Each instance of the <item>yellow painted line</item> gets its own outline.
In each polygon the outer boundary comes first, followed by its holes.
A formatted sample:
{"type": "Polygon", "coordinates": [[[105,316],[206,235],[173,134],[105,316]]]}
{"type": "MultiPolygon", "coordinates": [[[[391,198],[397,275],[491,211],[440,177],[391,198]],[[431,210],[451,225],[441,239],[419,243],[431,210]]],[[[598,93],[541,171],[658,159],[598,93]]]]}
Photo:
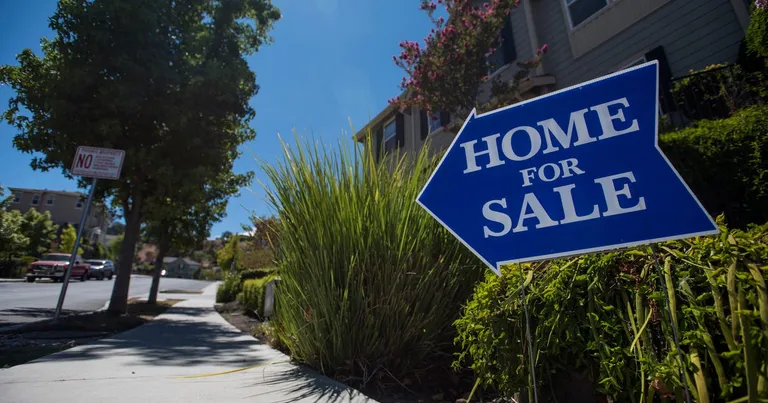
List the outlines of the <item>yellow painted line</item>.
{"type": "Polygon", "coordinates": [[[170,379],[188,379],[199,378],[210,377],[229,374],[248,370],[261,367],[266,367],[274,364],[287,363],[290,361],[278,361],[269,363],[251,366],[235,369],[214,373],[194,375],[184,376],[171,377],[170,379]]]}

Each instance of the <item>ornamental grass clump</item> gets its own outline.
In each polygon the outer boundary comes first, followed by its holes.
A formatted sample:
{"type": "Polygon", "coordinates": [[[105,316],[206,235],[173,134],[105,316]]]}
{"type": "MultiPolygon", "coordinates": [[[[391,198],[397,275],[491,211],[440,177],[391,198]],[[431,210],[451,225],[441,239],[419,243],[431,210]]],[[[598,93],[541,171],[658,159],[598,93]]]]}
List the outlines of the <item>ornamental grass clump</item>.
{"type": "Polygon", "coordinates": [[[437,162],[423,153],[417,157],[388,156],[387,163],[378,163],[372,154],[341,145],[333,150],[304,142],[296,147],[284,146],[284,160],[276,164],[262,166],[273,185],[267,189],[267,199],[279,214],[280,236],[278,266],[282,281],[277,290],[277,311],[274,327],[279,338],[289,349],[294,358],[336,378],[364,387],[371,384],[415,383],[436,365],[449,363],[455,332],[451,324],[459,315],[461,306],[471,294],[473,286],[485,270],[480,261],[414,201],[437,162]]]}

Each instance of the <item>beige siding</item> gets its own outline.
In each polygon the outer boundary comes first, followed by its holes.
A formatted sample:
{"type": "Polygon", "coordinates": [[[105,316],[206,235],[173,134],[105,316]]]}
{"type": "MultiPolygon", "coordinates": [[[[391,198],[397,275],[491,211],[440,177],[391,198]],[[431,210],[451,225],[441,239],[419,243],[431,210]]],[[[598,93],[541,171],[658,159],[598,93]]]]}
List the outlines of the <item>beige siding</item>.
{"type": "MultiPolygon", "coordinates": [[[[556,76],[558,88],[566,87],[613,72],[657,46],[663,45],[673,76],[681,76],[715,63],[732,62],[736,60],[740,43],[745,35],[730,0],[671,0],[638,21],[605,40],[596,47],[575,58],[571,46],[570,29],[563,11],[562,0],[540,0],[532,2],[535,22],[540,43],[549,45],[549,51],[544,59],[546,73],[556,76]]],[[[594,23],[614,17],[606,11],[594,23]]],[[[647,0],[621,0],[618,4],[628,2],[643,2],[647,0]]],[[[614,18],[624,18],[619,14],[614,18]]]]}
{"type": "MultiPolygon", "coordinates": [[[[83,196],[77,196],[69,194],[64,194],[43,190],[27,191],[19,192],[21,197],[18,203],[11,203],[10,208],[14,210],[18,210],[24,213],[31,209],[35,209],[42,213],[46,211],[50,212],[52,221],[57,225],[69,224],[75,226],[79,225],[83,213],[84,203],[82,208],[76,208],[77,201],[83,196]],[[31,205],[34,195],[41,195],[38,205],[31,205]],[[52,195],[55,197],[54,204],[50,205],[46,204],[46,200],[52,195]]],[[[97,226],[101,231],[101,240],[103,240],[109,225],[109,221],[103,209],[98,206],[92,206],[91,210],[86,220],[85,229],[91,229],[97,226]]]]}

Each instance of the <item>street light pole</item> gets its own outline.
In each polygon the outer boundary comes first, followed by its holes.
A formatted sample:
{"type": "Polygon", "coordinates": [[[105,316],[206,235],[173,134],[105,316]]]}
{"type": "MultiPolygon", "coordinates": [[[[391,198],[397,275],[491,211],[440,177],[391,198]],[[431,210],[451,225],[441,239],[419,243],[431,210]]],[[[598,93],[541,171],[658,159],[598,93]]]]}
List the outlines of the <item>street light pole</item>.
{"type": "Polygon", "coordinates": [[[97,183],[97,178],[93,178],[93,180],[86,204],[82,214],[75,241],[63,282],[54,316],[55,320],[59,319],[66,293],[74,262],[76,258],[79,247],[81,236],[86,223],[89,212],[97,183]]]}

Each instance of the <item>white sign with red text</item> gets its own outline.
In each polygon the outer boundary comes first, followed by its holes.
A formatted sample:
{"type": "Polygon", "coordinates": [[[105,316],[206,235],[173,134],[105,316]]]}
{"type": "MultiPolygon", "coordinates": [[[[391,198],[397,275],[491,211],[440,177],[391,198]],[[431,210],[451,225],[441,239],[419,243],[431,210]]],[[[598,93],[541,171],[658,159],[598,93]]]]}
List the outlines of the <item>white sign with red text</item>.
{"type": "Polygon", "coordinates": [[[125,154],[125,150],[119,150],[93,147],[79,146],[75,156],[71,171],[72,175],[94,178],[115,180],[119,179],[122,166],[125,154]]]}

